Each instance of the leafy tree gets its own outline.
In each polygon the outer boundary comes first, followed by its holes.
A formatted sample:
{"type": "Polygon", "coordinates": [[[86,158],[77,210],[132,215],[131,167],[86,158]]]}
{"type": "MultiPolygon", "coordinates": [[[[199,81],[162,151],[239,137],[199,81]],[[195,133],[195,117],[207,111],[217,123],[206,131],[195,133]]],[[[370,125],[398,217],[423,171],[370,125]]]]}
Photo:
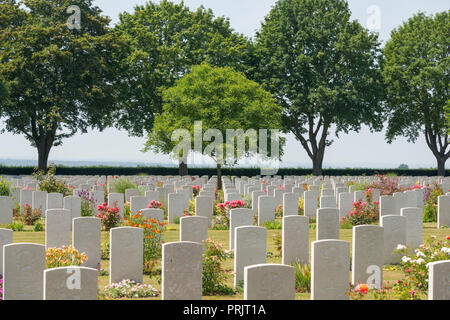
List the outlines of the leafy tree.
{"type": "MultiPolygon", "coordinates": [[[[245,156],[256,155],[259,147],[263,147],[263,143],[272,146],[272,141],[278,138],[274,135],[258,138],[257,129],[279,129],[281,125],[281,108],[275,102],[270,93],[262,89],[256,82],[249,80],[242,74],[228,67],[220,68],[203,64],[193,67],[191,72],[175,82],[174,86],[165,90],[163,94],[164,105],[162,113],[156,116],[152,131],[148,136],[145,150],[151,149],[157,152],[169,154],[186,159],[191,150],[197,151],[210,156],[217,164],[218,187],[221,188],[221,166],[225,163],[232,165],[245,156]],[[201,121],[200,137],[195,137],[195,121],[201,121]],[[237,141],[231,141],[232,135],[226,130],[240,130],[247,132],[235,132],[237,141]],[[178,148],[180,136],[186,143],[183,148],[178,148]],[[211,142],[213,138],[218,148],[211,149],[211,142]],[[222,139],[213,133],[210,129],[217,129],[222,139]],[[173,133],[180,129],[184,131],[174,137],[173,133]],[[201,143],[198,149],[195,143],[195,139],[201,143]],[[254,129],[255,135],[251,135],[250,129],[254,129]],[[241,147],[238,146],[241,138],[241,147]]],[[[283,138],[279,139],[279,149],[266,149],[267,153],[263,159],[274,158],[282,153],[282,148],[285,142],[283,138]]]]}
{"type": "Polygon", "coordinates": [[[79,131],[85,133],[89,127],[101,129],[111,123],[109,115],[116,105],[117,99],[114,88],[115,74],[114,53],[120,46],[120,40],[108,28],[109,18],[102,16],[99,8],[92,5],[92,0],[0,0],[0,66],[2,70],[2,77],[10,87],[10,100],[0,106],[0,117],[5,117],[6,129],[15,134],[23,134],[38,151],[38,165],[40,170],[46,170],[48,157],[52,147],[60,145],[64,139],[72,136],[79,131]],[[71,5],[79,6],[81,19],[80,28],[69,28],[68,19],[75,13],[68,10],[71,5]]]}
{"type": "Polygon", "coordinates": [[[2,103],[6,102],[6,101],[8,97],[8,91],[4,82],[0,80],[0,107],[2,103]]]}
{"type": "Polygon", "coordinates": [[[445,176],[445,162],[450,157],[448,129],[449,127],[446,123],[444,108],[450,106],[449,88],[450,78],[449,37],[450,19],[448,10],[430,17],[422,13],[416,14],[401,26],[391,32],[391,37],[384,49],[383,73],[386,89],[386,107],[388,111],[388,127],[386,135],[387,140],[390,144],[396,136],[406,136],[410,142],[415,142],[419,135],[423,133],[429,148],[437,159],[438,175],[445,176]]]}
{"type": "Polygon", "coordinates": [[[126,58],[121,61],[126,71],[121,77],[121,84],[120,88],[124,107],[118,115],[117,127],[126,129],[132,136],[142,136],[152,128],[155,115],[161,112],[163,103],[162,92],[167,88],[172,87],[175,81],[191,70],[191,66],[207,62],[212,65],[224,67],[228,66],[240,71],[244,71],[247,54],[248,40],[243,36],[233,31],[230,26],[229,20],[222,17],[215,18],[211,10],[200,7],[196,11],[192,11],[182,2],[177,4],[164,0],[159,3],[149,2],[143,6],[136,6],[134,13],[124,13],[120,15],[120,21],[114,29],[127,40],[123,50],[127,53],[126,58]]]}
{"type": "Polygon", "coordinates": [[[369,125],[371,130],[381,130],[383,123],[380,119],[382,108],[380,101],[382,96],[382,84],[379,66],[380,49],[377,35],[370,33],[357,22],[350,20],[351,13],[345,0],[279,0],[266,17],[256,37],[256,52],[259,62],[252,77],[259,82],[273,94],[279,105],[283,107],[283,121],[285,130],[293,133],[300,142],[313,163],[313,173],[320,176],[326,147],[332,143],[328,136],[333,125],[337,136],[339,132],[359,131],[362,124],[369,125]]]}

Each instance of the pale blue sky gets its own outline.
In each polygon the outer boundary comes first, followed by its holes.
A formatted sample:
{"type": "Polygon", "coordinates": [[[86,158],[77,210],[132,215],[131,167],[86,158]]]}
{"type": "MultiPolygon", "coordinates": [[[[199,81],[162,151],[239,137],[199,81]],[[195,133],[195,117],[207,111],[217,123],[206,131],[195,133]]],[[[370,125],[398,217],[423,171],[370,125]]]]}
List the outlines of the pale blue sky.
{"type": "MultiPolygon", "coordinates": [[[[385,142],[383,133],[376,133],[372,134],[365,128],[359,133],[351,133],[347,135],[342,135],[325,152],[324,167],[343,167],[347,166],[362,167],[397,167],[400,163],[405,163],[412,167],[436,167],[435,160],[422,137],[415,144],[407,143],[405,139],[399,139],[390,145],[385,142]]],[[[146,139],[128,137],[126,132],[113,129],[108,129],[103,132],[93,131],[83,135],[77,135],[64,141],[62,146],[53,148],[50,154],[50,160],[80,160],[113,161],[159,162],[169,161],[167,156],[140,152],[146,139]]],[[[368,22],[370,15],[367,11],[372,6],[378,6],[380,14],[380,38],[384,41],[388,39],[391,31],[418,11],[422,11],[428,14],[448,10],[450,6],[448,0],[348,0],[352,14],[352,18],[358,20],[364,25],[369,27],[368,22]]],[[[185,4],[193,9],[201,5],[212,9],[216,16],[225,16],[230,18],[231,26],[237,31],[250,37],[254,35],[264,17],[276,0],[185,0],[185,4]]],[[[31,159],[37,159],[37,153],[22,136],[5,133],[0,136],[0,158],[31,159]]],[[[144,0],[97,0],[93,2],[102,9],[105,15],[111,16],[113,23],[117,22],[119,13],[125,11],[132,12],[135,5],[145,4],[144,0]]],[[[306,153],[292,135],[288,135],[288,141],[283,161],[290,164],[296,164],[303,167],[310,167],[310,161],[306,153]]]]}

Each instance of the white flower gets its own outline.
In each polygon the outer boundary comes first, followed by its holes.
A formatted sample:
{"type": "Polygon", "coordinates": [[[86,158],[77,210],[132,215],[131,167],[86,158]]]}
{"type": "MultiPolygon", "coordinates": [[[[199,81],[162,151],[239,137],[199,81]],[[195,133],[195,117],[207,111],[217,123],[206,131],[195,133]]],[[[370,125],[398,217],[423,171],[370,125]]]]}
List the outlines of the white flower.
{"type": "Polygon", "coordinates": [[[426,262],[424,259],[420,258],[416,260],[416,263],[420,265],[426,262]]]}
{"type": "Polygon", "coordinates": [[[418,257],[422,256],[420,257],[426,257],[424,253],[420,251],[419,250],[416,254],[417,258],[418,257]]]}
{"type": "Polygon", "coordinates": [[[403,263],[411,262],[411,258],[407,257],[408,256],[403,256],[401,260],[402,260],[403,263]]]}
{"type": "Polygon", "coordinates": [[[397,250],[401,251],[402,250],[406,250],[406,246],[402,245],[403,244],[398,244],[397,246],[397,250]]]}
{"type": "Polygon", "coordinates": [[[442,246],[441,251],[445,253],[450,253],[450,248],[444,247],[443,248],[442,246]]]}

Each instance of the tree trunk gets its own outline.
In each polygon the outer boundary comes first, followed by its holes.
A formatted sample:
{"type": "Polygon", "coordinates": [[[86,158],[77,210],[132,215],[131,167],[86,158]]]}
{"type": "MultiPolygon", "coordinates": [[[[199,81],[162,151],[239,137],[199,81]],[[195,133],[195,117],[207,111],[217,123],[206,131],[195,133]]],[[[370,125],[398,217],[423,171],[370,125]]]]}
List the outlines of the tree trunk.
{"type": "Polygon", "coordinates": [[[179,163],[179,174],[180,176],[184,176],[188,175],[188,169],[187,164],[186,164],[182,161],[183,162],[179,163]]]}
{"type": "Polygon", "coordinates": [[[316,159],[313,160],[313,175],[316,176],[321,176],[322,174],[322,162],[321,160],[316,158],[316,159]]]}
{"type": "Polygon", "coordinates": [[[446,158],[444,157],[436,157],[437,161],[438,172],[438,176],[440,176],[445,177],[446,173],[445,170],[445,166],[446,158]]]}
{"type": "Polygon", "coordinates": [[[322,169],[324,156],[325,150],[325,145],[323,144],[324,145],[320,144],[315,154],[313,154],[313,160],[312,158],[313,164],[313,175],[315,176],[319,176],[323,175],[323,171],[322,169]]]}
{"type": "Polygon", "coordinates": [[[41,171],[47,172],[47,167],[48,159],[51,147],[49,148],[45,145],[47,144],[42,144],[37,147],[38,151],[38,170],[43,170],[41,171]]]}
{"type": "Polygon", "coordinates": [[[217,190],[223,189],[222,188],[222,171],[221,164],[217,164],[217,190]]]}

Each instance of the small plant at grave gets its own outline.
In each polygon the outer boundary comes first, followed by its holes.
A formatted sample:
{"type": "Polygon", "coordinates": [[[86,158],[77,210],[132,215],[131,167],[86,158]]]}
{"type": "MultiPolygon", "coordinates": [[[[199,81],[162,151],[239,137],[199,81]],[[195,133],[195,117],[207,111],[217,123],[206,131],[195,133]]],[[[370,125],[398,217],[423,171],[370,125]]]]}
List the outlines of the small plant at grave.
{"type": "Polygon", "coordinates": [[[99,212],[96,217],[100,218],[105,231],[111,231],[109,230],[118,226],[121,220],[121,218],[119,214],[119,210],[117,207],[111,208],[106,204],[108,203],[103,203],[102,205],[98,205],[97,208],[98,213],[99,212]]]}
{"type": "Polygon", "coordinates": [[[81,199],[81,216],[84,217],[93,216],[94,214],[95,203],[94,199],[90,194],[88,190],[80,190],[82,191],[78,191],[78,195],[81,199]]]}
{"type": "Polygon", "coordinates": [[[198,196],[200,191],[200,186],[198,185],[196,185],[192,187],[193,189],[193,196],[196,197],[198,196]]]}
{"type": "Polygon", "coordinates": [[[18,232],[20,231],[24,231],[24,225],[23,221],[19,220],[15,220],[10,224],[1,225],[0,227],[13,230],[18,232]]]}
{"type": "Polygon", "coordinates": [[[101,294],[103,296],[107,299],[133,298],[138,298],[155,297],[159,296],[159,291],[154,288],[153,286],[144,284],[137,283],[134,281],[127,279],[118,283],[114,283],[105,287],[104,288],[101,294]]]}
{"type": "Polygon", "coordinates": [[[244,204],[244,208],[252,209],[252,196],[250,195],[248,195],[243,198],[244,204]]]}
{"type": "Polygon", "coordinates": [[[375,189],[379,189],[380,191],[380,195],[393,195],[393,193],[397,192],[401,192],[406,190],[406,188],[400,188],[399,185],[399,179],[397,176],[383,175],[376,175],[377,179],[379,180],[371,183],[372,184],[367,185],[367,188],[375,189]]]}
{"type": "Polygon", "coordinates": [[[275,217],[278,218],[282,218],[283,216],[283,205],[278,205],[275,210],[275,217]]]}
{"type": "Polygon", "coordinates": [[[161,257],[162,253],[162,246],[164,243],[162,239],[163,232],[165,231],[165,227],[166,223],[157,221],[156,219],[147,219],[139,212],[139,213],[131,216],[126,222],[127,226],[142,228],[144,233],[144,246],[143,244],[144,251],[143,255],[144,261],[149,261],[153,259],[157,259],[161,257]]]}
{"type": "Polygon", "coordinates": [[[162,207],[162,203],[158,201],[154,200],[152,200],[147,207],[149,208],[156,209],[160,209],[162,207]]]}
{"type": "Polygon", "coordinates": [[[120,193],[125,194],[125,190],[128,189],[138,189],[139,187],[138,185],[125,178],[121,178],[111,183],[110,192],[113,193],[120,193]]]}
{"type": "Polygon", "coordinates": [[[32,175],[38,182],[40,190],[45,191],[49,193],[60,193],[66,196],[70,196],[72,193],[71,189],[68,186],[64,181],[57,179],[55,175],[56,171],[56,167],[52,162],[49,166],[47,173],[41,170],[35,171],[32,175]]]}
{"type": "Polygon", "coordinates": [[[379,202],[370,203],[359,201],[353,203],[353,210],[341,219],[341,223],[349,223],[354,226],[360,225],[369,224],[379,221],[379,202]]]}
{"type": "Polygon", "coordinates": [[[13,208],[13,217],[16,218],[20,217],[21,211],[21,209],[20,204],[16,204],[13,208]]]}
{"type": "Polygon", "coordinates": [[[11,183],[7,180],[2,177],[0,177],[0,196],[11,196],[11,183]]]}
{"type": "Polygon", "coordinates": [[[303,183],[302,186],[304,191],[309,191],[309,187],[307,183],[303,183]]]}
{"type": "Polygon", "coordinates": [[[223,248],[221,244],[210,239],[205,240],[206,249],[203,255],[202,266],[203,264],[202,279],[202,283],[203,295],[232,295],[235,293],[233,289],[229,287],[225,284],[227,278],[226,275],[225,270],[222,266],[222,262],[223,262],[227,259],[228,255],[223,248]]]}
{"type": "Polygon", "coordinates": [[[44,231],[44,227],[41,221],[39,220],[37,221],[36,221],[33,227],[33,231],[37,232],[44,231]]]}
{"type": "Polygon", "coordinates": [[[266,221],[265,220],[264,224],[263,224],[266,229],[271,230],[281,230],[282,228],[282,221],[278,220],[273,220],[269,221],[270,220],[266,221]]]}
{"type": "Polygon", "coordinates": [[[304,198],[300,197],[298,203],[298,214],[300,215],[304,215],[304,198]]]}
{"type": "Polygon", "coordinates": [[[129,219],[132,214],[131,210],[130,209],[130,204],[128,201],[124,203],[124,219],[129,219]]]}
{"type": "Polygon", "coordinates": [[[87,261],[87,257],[85,253],[81,253],[76,249],[72,246],[62,246],[62,248],[48,248],[46,251],[46,263],[47,269],[62,267],[71,266],[79,266],[83,263],[87,261]]]}
{"type": "Polygon", "coordinates": [[[32,209],[30,205],[28,204],[26,204],[23,211],[21,215],[21,218],[25,224],[25,225],[30,226],[34,225],[36,221],[37,221],[41,218],[42,214],[42,213],[41,209],[32,209]]]}
{"type": "Polygon", "coordinates": [[[349,296],[350,300],[365,300],[369,299],[372,300],[390,300],[389,293],[390,295],[390,289],[386,288],[384,282],[381,289],[371,288],[366,284],[362,283],[358,283],[355,285],[351,285],[346,293],[349,296]]]}
{"type": "Polygon", "coordinates": [[[189,201],[189,208],[186,210],[185,208],[185,215],[194,216],[195,214],[195,200],[193,199],[189,201]]]}
{"type": "Polygon", "coordinates": [[[302,264],[298,262],[297,262],[292,265],[295,269],[295,284],[296,292],[302,293],[306,293],[311,291],[311,269],[310,265],[306,264],[302,264]]]}
{"type": "Polygon", "coordinates": [[[425,204],[424,205],[423,222],[437,222],[438,200],[439,195],[440,196],[444,194],[440,186],[436,183],[435,183],[425,188],[424,198],[423,199],[425,204]]]}
{"type": "MultiPolygon", "coordinates": [[[[151,277],[155,276],[157,277],[161,277],[162,272],[161,265],[161,259],[152,259],[148,261],[144,261],[143,266],[143,274],[147,275],[151,277]]],[[[160,280],[160,278],[158,278],[158,283],[160,280]]]]}
{"type": "Polygon", "coordinates": [[[109,260],[110,256],[110,242],[108,239],[101,244],[101,259],[104,260],[109,260]]]}
{"type": "Polygon", "coordinates": [[[0,300],[3,300],[3,276],[4,275],[0,274],[0,300]]]}
{"type": "Polygon", "coordinates": [[[402,299],[407,298],[410,290],[414,290],[416,299],[418,299],[420,295],[425,295],[428,289],[428,267],[429,263],[437,261],[450,260],[450,235],[438,240],[435,235],[430,238],[423,244],[413,252],[405,246],[399,245],[394,252],[402,255],[400,267],[405,276],[401,283],[399,283],[392,288],[396,291],[396,296],[402,299]]]}
{"type": "Polygon", "coordinates": [[[274,240],[274,244],[276,248],[277,254],[280,258],[282,255],[282,235],[278,233],[273,238],[274,240]]]}

